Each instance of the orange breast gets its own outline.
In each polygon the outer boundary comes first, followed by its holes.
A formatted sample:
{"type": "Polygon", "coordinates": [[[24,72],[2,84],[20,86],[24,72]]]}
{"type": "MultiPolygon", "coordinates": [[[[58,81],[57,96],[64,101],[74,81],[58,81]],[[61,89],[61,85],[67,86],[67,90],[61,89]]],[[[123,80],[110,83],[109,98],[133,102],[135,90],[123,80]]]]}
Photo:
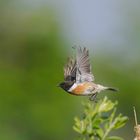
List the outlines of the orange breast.
{"type": "Polygon", "coordinates": [[[88,89],[92,87],[92,83],[88,82],[80,84],[76,87],[76,88],[71,91],[72,93],[78,95],[82,94],[88,89]]]}

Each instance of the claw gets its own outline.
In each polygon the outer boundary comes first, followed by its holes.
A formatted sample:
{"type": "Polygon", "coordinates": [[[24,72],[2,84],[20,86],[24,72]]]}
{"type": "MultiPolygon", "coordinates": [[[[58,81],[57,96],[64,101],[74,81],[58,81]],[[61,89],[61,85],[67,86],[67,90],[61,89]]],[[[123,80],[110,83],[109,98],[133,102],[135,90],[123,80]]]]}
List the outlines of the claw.
{"type": "Polygon", "coordinates": [[[96,96],[97,98],[97,92],[96,94],[92,94],[89,99],[90,101],[94,101],[97,102],[96,98],[97,100],[96,96]]]}

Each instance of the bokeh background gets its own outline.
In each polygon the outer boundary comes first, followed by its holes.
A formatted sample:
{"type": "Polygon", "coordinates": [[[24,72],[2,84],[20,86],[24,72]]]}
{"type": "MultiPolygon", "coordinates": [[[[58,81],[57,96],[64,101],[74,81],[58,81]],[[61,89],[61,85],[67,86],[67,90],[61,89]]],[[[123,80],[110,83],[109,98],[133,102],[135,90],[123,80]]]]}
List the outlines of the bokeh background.
{"type": "Polygon", "coordinates": [[[1,0],[0,3],[0,140],[71,140],[76,138],[77,134],[73,131],[72,126],[74,123],[74,117],[81,114],[82,110],[81,103],[86,98],[71,96],[56,86],[59,82],[63,80],[63,65],[65,64],[67,56],[76,54],[71,47],[74,45],[86,46],[90,50],[91,62],[93,66],[93,71],[96,78],[96,82],[120,88],[119,94],[104,93],[112,100],[119,100],[118,111],[129,117],[127,125],[118,132],[118,135],[130,140],[134,137],[133,129],[134,125],[133,106],[136,107],[139,123],[140,121],[140,63],[140,1],[122,0],[113,1],[109,0],[102,1],[96,0],[70,0],[72,1],[64,0],[1,0]]]}

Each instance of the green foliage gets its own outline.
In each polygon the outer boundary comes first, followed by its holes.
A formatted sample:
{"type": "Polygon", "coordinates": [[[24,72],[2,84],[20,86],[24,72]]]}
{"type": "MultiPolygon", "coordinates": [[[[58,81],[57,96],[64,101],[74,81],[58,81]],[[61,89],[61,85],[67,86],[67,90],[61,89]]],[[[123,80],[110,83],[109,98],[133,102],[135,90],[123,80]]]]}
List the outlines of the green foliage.
{"type": "Polygon", "coordinates": [[[73,127],[75,131],[79,133],[80,135],[80,139],[83,140],[119,140],[123,140],[122,138],[115,136],[109,136],[110,132],[113,130],[119,129],[119,128],[123,127],[128,119],[127,117],[120,114],[116,116],[116,108],[117,102],[113,102],[105,97],[104,99],[99,101],[98,103],[90,102],[84,103],[84,109],[83,118],[81,119],[77,117],[75,117],[75,123],[73,127]]]}
{"type": "MultiPolygon", "coordinates": [[[[35,4],[28,0],[1,0],[0,3],[0,115],[0,140],[71,140],[74,136],[74,132],[71,132],[71,127],[73,123],[73,115],[80,112],[76,109],[81,107],[80,103],[82,97],[71,96],[56,86],[60,82],[63,80],[63,67],[66,62],[67,55],[68,56],[74,55],[74,50],[70,47],[73,45],[86,45],[89,49],[94,74],[98,83],[106,85],[114,86],[120,89],[118,99],[121,110],[131,118],[134,118],[131,109],[134,104],[136,108],[140,108],[140,104],[139,100],[140,96],[140,85],[139,87],[140,79],[139,77],[140,73],[140,66],[139,62],[140,58],[139,51],[140,53],[140,41],[139,37],[140,30],[138,29],[139,23],[138,18],[135,19],[136,13],[130,18],[129,22],[131,33],[121,31],[120,36],[125,34],[125,37],[129,36],[127,40],[118,46],[115,45],[110,44],[101,39],[98,41],[101,43],[95,46],[79,43],[74,39],[77,42],[66,42],[70,39],[67,38],[70,34],[62,29],[65,24],[60,12],[56,12],[56,8],[50,6],[47,2],[39,1],[35,4]]],[[[129,121],[127,127],[120,133],[128,140],[132,140],[133,134],[132,136],[133,128],[132,121],[129,121]]],[[[55,1],[54,4],[63,7],[67,12],[67,8],[59,1],[55,1]]],[[[112,99],[116,98],[117,94],[107,94],[112,99]]],[[[93,126],[96,127],[100,124],[100,120],[96,121],[97,126],[93,126]]],[[[133,7],[128,9],[133,13],[133,7]]],[[[69,24],[65,26],[69,28],[69,24]]],[[[125,12],[126,10],[126,4],[125,6],[125,12]]]]}

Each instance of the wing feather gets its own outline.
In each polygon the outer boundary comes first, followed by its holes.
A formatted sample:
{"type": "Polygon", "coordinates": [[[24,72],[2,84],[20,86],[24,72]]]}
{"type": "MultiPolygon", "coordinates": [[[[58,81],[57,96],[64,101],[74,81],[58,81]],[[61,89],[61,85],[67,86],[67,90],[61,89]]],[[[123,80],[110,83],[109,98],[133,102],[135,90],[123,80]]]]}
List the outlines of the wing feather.
{"type": "Polygon", "coordinates": [[[87,81],[90,82],[94,81],[94,77],[91,71],[91,67],[89,57],[89,53],[88,48],[87,50],[84,46],[83,50],[80,46],[78,49],[77,47],[77,53],[76,60],[72,58],[68,58],[68,61],[64,68],[64,80],[67,81],[75,81],[79,83],[79,82],[83,82],[87,81]]]}
{"type": "Polygon", "coordinates": [[[72,81],[76,80],[76,60],[75,60],[72,58],[68,58],[68,61],[64,68],[64,80],[67,81],[72,81]]]}
{"type": "Polygon", "coordinates": [[[76,57],[77,65],[76,80],[78,82],[82,82],[87,81],[89,82],[94,81],[94,77],[91,71],[91,67],[89,59],[89,51],[85,48],[82,49],[80,46],[77,51],[77,59],[76,57]]]}

